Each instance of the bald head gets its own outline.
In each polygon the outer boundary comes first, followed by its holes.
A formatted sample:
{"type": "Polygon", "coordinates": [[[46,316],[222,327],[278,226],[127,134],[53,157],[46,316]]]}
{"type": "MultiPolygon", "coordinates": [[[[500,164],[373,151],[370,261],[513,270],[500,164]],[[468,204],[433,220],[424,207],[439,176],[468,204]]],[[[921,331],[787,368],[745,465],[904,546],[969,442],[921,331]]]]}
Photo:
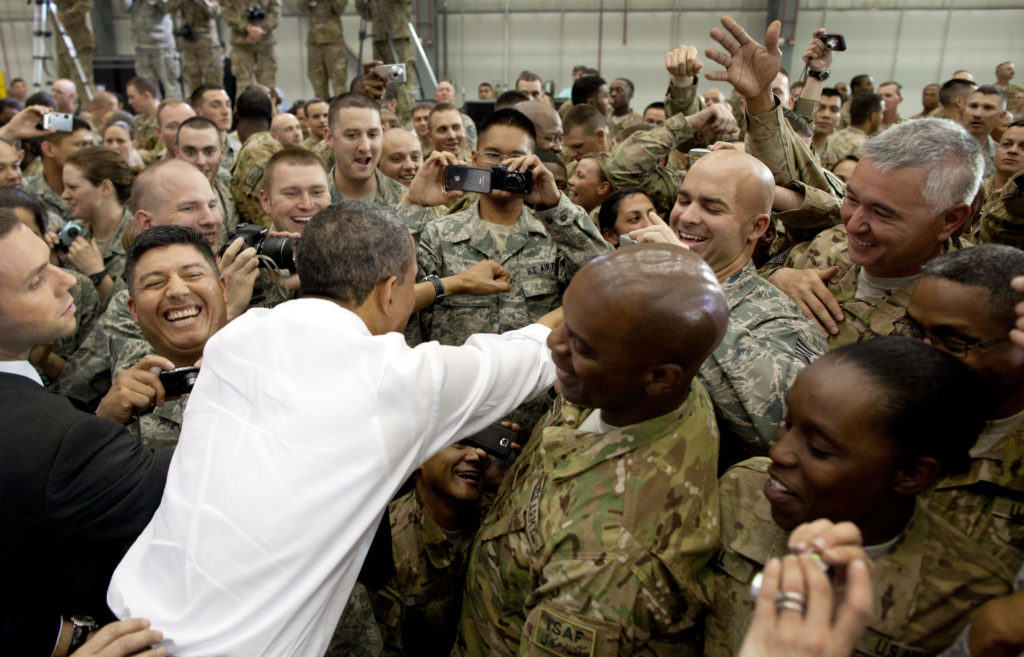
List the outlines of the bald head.
{"type": "Polygon", "coordinates": [[[409,131],[399,128],[395,128],[385,132],[382,143],[380,160],[377,167],[387,176],[408,187],[422,165],[422,156],[421,145],[417,136],[409,131]]]}
{"type": "Polygon", "coordinates": [[[135,221],[143,230],[160,225],[176,225],[194,228],[205,236],[212,248],[216,249],[222,220],[217,198],[207,177],[194,165],[179,159],[167,159],[147,167],[134,179],[129,204],[134,214],[135,221]]]}
{"type": "Polygon", "coordinates": [[[75,102],[77,93],[74,83],[68,79],[62,78],[53,82],[51,92],[58,105],[57,111],[65,113],[73,113],[75,110],[75,102]]]}
{"type": "Polygon", "coordinates": [[[527,101],[515,105],[515,109],[526,115],[534,125],[537,136],[536,150],[560,153],[562,146],[563,127],[559,115],[547,101],[527,101]]]}
{"type": "Polygon", "coordinates": [[[270,126],[270,133],[273,138],[285,146],[298,146],[303,141],[302,132],[300,124],[296,116],[290,113],[279,113],[272,118],[270,126]]]}
{"type": "Polygon", "coordinates": [[[763,213],[770,213],[774,198],[775,188],[774,176],[766,165],[755,157],[742,151],[727,149],[713,152],[700,158],[689,171],[702,171],[706,170],[731,182],[735,189],[736,208],[744,213],[748,212],[752,215],[763,213]]]}

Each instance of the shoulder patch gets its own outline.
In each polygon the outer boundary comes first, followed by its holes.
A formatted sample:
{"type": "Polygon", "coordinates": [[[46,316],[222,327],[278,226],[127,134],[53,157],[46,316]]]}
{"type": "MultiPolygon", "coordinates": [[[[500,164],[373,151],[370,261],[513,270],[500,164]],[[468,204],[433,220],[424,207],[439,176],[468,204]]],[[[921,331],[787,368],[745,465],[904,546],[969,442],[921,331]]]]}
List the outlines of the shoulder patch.
{"type": "Polygon", "coordinates": [[[263,178],[263,167],[256,165],[254,165],[246,174],[243,180],[242,185],[247,191],[251,193],[256,191],[263,178]]]}

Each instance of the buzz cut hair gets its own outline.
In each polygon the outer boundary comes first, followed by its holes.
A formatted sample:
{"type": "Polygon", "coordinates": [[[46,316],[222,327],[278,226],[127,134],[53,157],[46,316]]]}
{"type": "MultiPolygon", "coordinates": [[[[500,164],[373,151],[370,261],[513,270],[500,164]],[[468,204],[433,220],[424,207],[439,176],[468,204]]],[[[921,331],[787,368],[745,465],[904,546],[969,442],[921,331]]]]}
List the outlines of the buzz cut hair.
{"type": "Polygon", "coordinates": [[[303,148],[290,146],[276,152],[270,157],[264,166],[264,170],[261,187],[269,197],[272,187],[272,179],[276,168],[280,165],[309,166],[315,166],[326,171],[322,161],[315,153],[303,148]]]}
{"type": "Polygon", "coordinates": [[[456,106],[450,103],[437,103],[431,107],[428,117],[428,126],[433,130],[433,119],[436,114],[448,111],[454,111],[459,113],[461,121],[461,113],[456,106]]]}
{"type": "Polygon", "coordinates": [[[994,85],[982,85],[974,89],[972,94],[993,95],[1000,97],[1000,109],[1005,111],[1006,105],[1006,94],[1002,89],[994,85]]]}
{"type": "Polygon", "coordinates": [[[605,80],[598,75],[583,75],[575,81],[572,87],[572,102],[574,106],[584,104],[593,97],[597,96],[601,87],[607,84],[605,80]]]}
{"type": "Polygon", "coordinates": [[[567,113],[563,121],[563,128],[566,135],[576,127],[580,127],[584,130],[586,134],[592,134],[602,128],[607,127],[606,119],[602,113],[593,106],[588,104],[574,104],[567,113]]]}
{"type": "Polygon", "coordinates": [[[342,109],[351,108],[358,108],[375,110],[379,114],[380,108],[378,103],[368,96],[362,93],[352,91],[336,95],[330,103],[328,113],[329,114],[328,123],[329,127],[333,132],[342,109]]]}
{"type": "Polygon", "coordinates": [[[160,97],[159,89],[153,79],[147,76],[139,75],[129,80],[126,86],[129,87],[133,87],[138,93],[148,93],[155,99],[159,99],[160,97]]]}
{"type": "Polygon", "coordinates": [[[1012,289],[1011,281],[1014,277],[1024,275],[1024,251],[1011,246],[996,244],[981,244],[974,247],[950,251],[931,260],[922,267],[922,275],[949,280],[964,285],[984,288],[989,292],[988,311],[1010,330],[1015,320],[1014,306],[1024,301],[1024,293],[1012,289]]]}

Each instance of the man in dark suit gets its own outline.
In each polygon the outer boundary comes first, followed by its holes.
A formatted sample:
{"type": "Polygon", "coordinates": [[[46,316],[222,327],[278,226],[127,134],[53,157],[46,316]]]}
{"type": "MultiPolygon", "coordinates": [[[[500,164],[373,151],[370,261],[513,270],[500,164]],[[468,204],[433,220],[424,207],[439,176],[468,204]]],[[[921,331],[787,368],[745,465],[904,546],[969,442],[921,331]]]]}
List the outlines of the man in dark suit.
{"type": "Polygon", "coordinates": [[[49,248],[8,210],[0,208],[0,417],[4,423],[0,441],[0,574],[3,594],[0,604],[0,642],[6,655],[67,655],[84,640],[84,632],[71,621],[73,615],[90,615],[102,622],[113,619],[104,601],[111,573],[128,547],[149,521],[161,498],[172,451],[145,450],[120,424],[78,411],[64,398],[46,390],[27,359],[30,348],[62,338],[75,331],[74,305],[68,291],[76,280],[49,262],[49,248]]]}

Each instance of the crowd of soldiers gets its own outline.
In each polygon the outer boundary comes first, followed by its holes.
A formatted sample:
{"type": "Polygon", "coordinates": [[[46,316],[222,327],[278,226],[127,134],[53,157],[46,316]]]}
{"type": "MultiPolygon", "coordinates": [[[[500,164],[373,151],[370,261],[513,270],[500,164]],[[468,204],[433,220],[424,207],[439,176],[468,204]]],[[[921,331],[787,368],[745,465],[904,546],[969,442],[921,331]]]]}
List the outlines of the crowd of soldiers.
{"type": "MultiPolygon", "coordinates": [[[[796,82],[780,66],[778,22],[759,41],[728,17],[710,34],[719,50],[684,45],[666,54],[666,97],[635,111],[633,82],[578,66],[565,98],[549,97],[539,76],[527,70],[497,98],[490,82],[478,86],[495,110],[478,124],[458,108],[451,81],[438,83],[435,97],[408,105],[374,66],[393,59],[387,40],[375,40],[372,61],[349,86],[339,20],[347,0],[299,0],[311,18],[307,44],[315,96],[280,113],[272,97],[278,0],[254,9],[239,0],[125,0],[132,15],[138,75],[127,84],[126,101],[107,91],[83,112],[67,78],[11,107],[0,127],[0,204],[45,242],[74,300],[75,332],[31,348],[28,359],[48,387],[81,409],[125,425],[143,448],[175,448],[190,394],[169,395],[157,372],[200,365],[207,340],[250,308],[271,308],[301,296],[299,274],[268,245],[296,239],[326,209],[353,199],[383,205],[408,228],[415,246],[416,304],[404,333],[407,344],[463,345],[473,334],[512,332],[563,308],[564,319],[547,338],[559,383],[503,418],[516,437],[511,457],[460,442],[424,462],[391,503],[327,651],[327,655],[761,655],[755,645],[773,634],[757,619],[789,610],[810,624],[786,655],[1015,655],[1023,649],[1024,584],[1024,95],[1010,61],[998,63],[993,83],[978,85],[967,70],[922,89],[922,113],[901,117],[902,84],[861,75],[827,87],[834,54],[816,30],[802,57],[810,73],[796,82]],[[807,606],[810,592],[786,594],[787,568],[818,578],[811,554],[850,588],[834,619],[807,606]],[[533,178],[527,193],[457,191],[445,179],[458,165],[506,168],[533,178]],[[220,12],[231,29],[233,73],[247,83],[233,100],[223,88],[214,21],[220,12]],[[39,131],[35,124],[49,111],[76,113],[69,132],[39,131]],[[774,579],[766,612],[749,590],[761,572],[774,579]],[[171,30],[166,13],[179,12],[191,35],[171,30]],[[701,89],[700,75],[733,91],[701,89]],[[188,98],[173,94],[180,73],[188,98]]],[[[390,33],[400,60],[408,60],[407,22],[366,5],[390,33]]],[[[83,610],[112,621],[105,606],[83,610]]]]}

